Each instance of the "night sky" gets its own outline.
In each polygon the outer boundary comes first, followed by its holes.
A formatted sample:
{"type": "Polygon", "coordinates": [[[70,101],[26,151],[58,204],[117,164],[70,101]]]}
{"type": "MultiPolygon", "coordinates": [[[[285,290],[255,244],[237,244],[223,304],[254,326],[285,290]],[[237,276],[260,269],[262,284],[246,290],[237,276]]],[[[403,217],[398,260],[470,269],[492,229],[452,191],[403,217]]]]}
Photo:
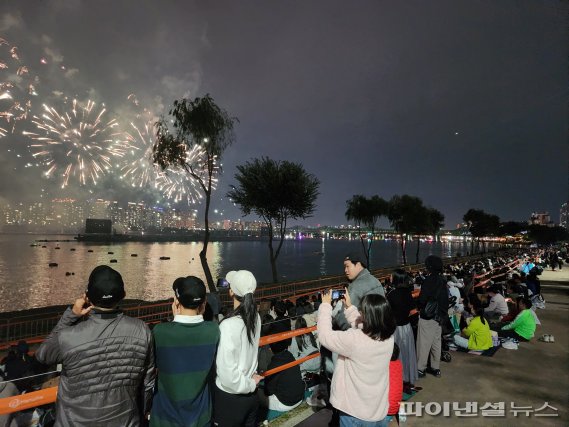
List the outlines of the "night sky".
{"type": "MultiPolygon", "coordinates": [[[[211,94],[218,104],[240,120],[236,128],[236,141],[223,156],[223,172],[213,204],[228,218],[240,218],[239,211],[224,199],[239,164],[258,156],[300,162],[322,182],[317,211],[304,224],[343,224],[346,200],[356,194],[390,196],[407,193],[421,197],[425,203],[444,212],[447,226],[452,229],[470,207],[500,215],[502,220],[526,220],[532,211],[549,211],[558,222],[560,205],[569,199],[568,88],[568,2],[554,0],[416,1],[301,1],[271,2],[231,1],[49,0],[39,1],[3,0],[0,4],[0,36],[17,48],[21,59],[39,79],[31,111],[41,115],[41,103],[59,104],[64,96],[106,104],[107,114],[125,128],[137,109],[147,108],[155,116],[165,112],[174,99],[211,94]],[[134,108],[127,95],[135,94],[140,104],[134,108]]],[[[0,139],[0,197],[7,200],[36,199],[42,188],[51,195],[109,197],[135,201],[146,191],[130,191],[107,176],[96,187],[71,185],[62,193],[54,179],[41,178],[43,166],[26,168],[29,141],[21,131],[34,129],[29,119],[20,121],[13,132],[0,139]]]]}

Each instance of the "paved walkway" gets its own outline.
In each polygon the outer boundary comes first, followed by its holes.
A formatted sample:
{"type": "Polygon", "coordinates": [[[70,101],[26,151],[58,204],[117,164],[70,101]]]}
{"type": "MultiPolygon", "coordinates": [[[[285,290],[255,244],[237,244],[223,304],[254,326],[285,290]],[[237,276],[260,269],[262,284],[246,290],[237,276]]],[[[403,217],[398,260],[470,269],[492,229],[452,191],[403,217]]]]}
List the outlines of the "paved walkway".
{"type": "MultiPolygon", "coordinates": [[[[492,358],[452,352],[452,363],[441,365],[442,378],[436,378],[429,375],[416,384],[425,388],[410,401],[435,408],[439,405],[443,407],[447,401],[451,409],[450,416],[408,416],[405,426],[513,426],[569,426],[569,420],[569,310],[569,265],[562,270],[546,271],[541,276],[544,296],[546,300],[546,309],[536,311],[542,323],[536,330],[536,338],[528,343],[521,343],[518,351],[501,348],[492,358]],[[487,402],[495,403],[504,402],[505,417],[483,417],[480,408],[476,417],[456,417],[452,410],[452,402],[458,402],[462,408],[469,402],[477,402],[479,407],[487,402]],[[559,414],[555,417],[537,417],[532,411],[528,417],[524,411],[515,416],[512,412],[512,403],[517,407],[530,407],[533,411],[547,403],[558,410],[549,409],[540,413],[559,414]],[[555,335],[555,343],[544,343],[536,339],[543,334],[555,335]]],[[[270,425],[308,427],[327,426],[330,415],[328,409],[313,413],[311,408],[304,406],[286,419],[276,421],[270,425]]]]}

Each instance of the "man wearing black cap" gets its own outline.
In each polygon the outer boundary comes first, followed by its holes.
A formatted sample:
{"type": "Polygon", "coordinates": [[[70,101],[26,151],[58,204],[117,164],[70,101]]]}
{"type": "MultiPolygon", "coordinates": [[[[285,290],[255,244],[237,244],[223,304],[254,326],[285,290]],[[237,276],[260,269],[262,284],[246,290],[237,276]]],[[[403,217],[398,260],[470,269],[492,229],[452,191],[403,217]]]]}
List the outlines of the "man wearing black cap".
{"type": "Polygon", "coordinates": [[[63,364],[56,403],[56,426],[97,425],[129,427],[141,426],[144,413],[149,412],[155,379],[153,344],[151,332],[143,321],[126,316],[117,309],[117,305],[125,296],[124,285],[121,275],[110,267],[102,265],[95,268],[90,274],[86,294],[75,301],[73,307],[67,309],[54,329],[37,350],[36,359],[45,364],[63,364]]]}
{"type": "MultiPolygon", "coordinates": [[[[378,294],[385,297],[385,292],[383,287],[379,280],[372,275],[367,269],[366,260],[360,253],[353,252],[347,255],[344,259],[344,271],[347,278],[350,283],[347,290],[349,294],[352,304],[361,310],[360,304],[363,297],[369,294],[378,294]]],[[[351,327],[345,316],[341,310],[335,318],[337,324],[341,329],[346,330],[351,327]]]]}
{"type": "Polygon", "coordinates": [[[156,351],[156,365],[159,372],[156,392],[154,397],[150,421],[152,427],[179,425],[189,427],[210,425],[212,411],[210,381],[212,377],[220,331],[217,323],[210,321],[204,321],[203,315],[206,303],[206,288],[202,280],[194,276],[176,278],[173,284],[174,300],[172,307],[174,317],[173,322],[159,324],[153,329],[156,351]]]}

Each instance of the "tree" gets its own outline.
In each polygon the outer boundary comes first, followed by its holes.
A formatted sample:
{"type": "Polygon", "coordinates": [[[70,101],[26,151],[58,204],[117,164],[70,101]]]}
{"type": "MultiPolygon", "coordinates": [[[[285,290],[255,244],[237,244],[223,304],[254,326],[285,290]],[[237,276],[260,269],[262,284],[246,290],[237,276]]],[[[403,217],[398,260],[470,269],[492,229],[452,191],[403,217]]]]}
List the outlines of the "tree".
{"type": "Polygon", "coordinates": [[[424,227],[423,223],[426,213],[426,209],[421,199],[417,197],[406,195],[394,195],[389,203],[388,218],[392,226],[397,233],[401,235],[401,246],[403,259],[403,263],[407,264],[406,253],[406,239],[408,235],[415,234],[419,234],[424,227]]]}
{"type": "Polygon", "coordinates": [[[565,241],[569,240],[569,234],[568,230],[563,227],[559,226],[550,227],[543,225],[532,224],[528,226],[528,236],[530,240],[539,244],[552,244],[561,241],[565,241]]]}
{"type": "Polygon", "coordinates": [[[472,245],[476,240],[476,251],[478,251],[479,242],[482,237],[499,234],[500,220],[498,216],[484,212],[486,211],[475,209],[469,209],[462,219],[468,224],[469,230],[473,239],[472,245]]]}
{"type": "Polygon", "coordinates": [[[238,173],[235,174],[235,180],[239,183],[227,193],[227,197],[239,206],[244,215],[248,215],[252,212],[261,217],[267,226],[269,234],[268,245],[273,278],[273,282],[278,282],[277,267],[276,263],[284,241],[288,219],[305,219],[311,216],[316,206],[315,202],[318,196],[319,180],[313,175],[306,172],[301,164],[287,161],[277,161],[264,157],[260,159],[255,158],[243,165],[237,166],[238,173]],[[276,250],[272,247],[275,234],[279,241],[276,250]]]}
{"type": "MultiPolygon", "coordinates": [[[[423,211],[422,214],[417,216],[417,220],[420,222],[415,226],[416,230],[419,234],[436,235],[440,231],[444,224],[445,216],[441,212],[434,208],[428,207],[422,207],[423,211]]],[[[417,235],[416,263],[419,263],[420,239],[417,235]]]]}
{"type": "Polygon", "coordinates": [[[209,212],[213,187],[219,168],[218,163],[224,151],[234,140],[234,125],[238,119],[229,116],[226,111],[217,106],[210,95],[206,93],[204,97],[192,100],[184,99],[174,101],[173,106],[169,112],[170,120],[162,117],[155,123],[156,133],[156,140],[154,144],[152,158],[163,170],[170,167],[183,169],[191,178],[197,182],[205,197],[205,209],[204,216],[205,230],[202,250],[200,254],[200,259],[210,291],[215,293],[216,289],[206,256],[210,236],[209,223],[209,212]],[[174,131],[170,132],[168,124],[171,119],[174,131]]]}
{"type": "Polygon", "coordinates": [[[348,221],[354,221],[356,226],[360,228],[360,239],[366,258],[368,270],[370,268],[370,255],[377,223],[380,217],[388,215],[388,203],[382,198],[376,195],[368,199],[362,195],[354,195],[351,199],[346,201],[346,208],[345,216],[348,221]],[[361,231],[362,228],[369,230],[371,238],[364,237],[361,231]],[[365,241],[367,241],[367,247],[365,241]]]}
{"type": "Polygon", "coordinates": [[[514,236],[520,234],[528,229],[528,224],[525,222],[508,221],[500,223],[499,232],[500,236],[514,236]]]}

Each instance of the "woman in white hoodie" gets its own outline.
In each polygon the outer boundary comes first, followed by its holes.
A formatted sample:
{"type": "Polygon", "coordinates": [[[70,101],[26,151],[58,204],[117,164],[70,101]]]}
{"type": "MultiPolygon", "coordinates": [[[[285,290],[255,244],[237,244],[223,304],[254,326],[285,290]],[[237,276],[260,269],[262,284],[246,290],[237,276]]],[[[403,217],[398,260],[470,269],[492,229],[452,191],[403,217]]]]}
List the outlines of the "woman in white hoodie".
{"type": "Polygon", "coordinates": [[[256,288],[256,280],[251,272],[243,270],[229,272],[226,277],[230,287],[229,294],[233,299],[234,309],[220,324],[220,339],[217,352],[216,363],[216,375],[213,405],[213,418],[215,426],[224,427],[255,426],[258,404],[256,390],[258,382],[263,378],[256,374],[258,349],[261,329],[261,320],[257,310],[253,295],[256,288]]]}

